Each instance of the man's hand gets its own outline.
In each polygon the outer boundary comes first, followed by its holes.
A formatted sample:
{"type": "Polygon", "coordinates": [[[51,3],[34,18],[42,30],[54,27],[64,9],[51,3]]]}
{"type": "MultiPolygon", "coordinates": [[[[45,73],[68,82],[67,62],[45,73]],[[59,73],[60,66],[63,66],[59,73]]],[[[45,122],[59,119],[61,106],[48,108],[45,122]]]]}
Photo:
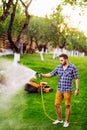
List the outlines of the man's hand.
{"type": "Polygon", "coordinates": [[[79,89],[77,89],[76,88],[75,93],[76,96],[79,95],[79,89]]]}
{"type": "Polygon", "coordinates": [[[40,72],[39,77],[42,78],[43,76],[42,72],[41,74],[40,72]]]}

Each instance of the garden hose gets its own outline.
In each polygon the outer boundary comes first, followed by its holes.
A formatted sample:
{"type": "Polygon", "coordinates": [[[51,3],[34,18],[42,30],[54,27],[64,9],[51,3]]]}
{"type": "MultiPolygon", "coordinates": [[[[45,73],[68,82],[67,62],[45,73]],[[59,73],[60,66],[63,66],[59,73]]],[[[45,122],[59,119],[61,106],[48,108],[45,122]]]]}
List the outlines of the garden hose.
{"type": "Polygon", "coordinates": [[[48,114],[45,107],[44,100],[42,86],[41,89],[41,95],[42,101],[42,105],[44,112],[44,113],[46,116],[46,118],[47,116],[50,120],[55,121],[55,119],[51,118],[48,114]]]}
{"type": "MultiPolygon", "coordinates": [[[[50,120],[55,121],[55,119],[51,118],[48,114],[45,107],[44,101],[43,90],[41,85],[41,93],[42,105],[45,116],[49,118],[50,120]]],[[[36,72],[36,76],[40,78],[40,80],[41,78],[40,83],[42,82],[42,78],[38,76],[41,72],[36,72]]]]}

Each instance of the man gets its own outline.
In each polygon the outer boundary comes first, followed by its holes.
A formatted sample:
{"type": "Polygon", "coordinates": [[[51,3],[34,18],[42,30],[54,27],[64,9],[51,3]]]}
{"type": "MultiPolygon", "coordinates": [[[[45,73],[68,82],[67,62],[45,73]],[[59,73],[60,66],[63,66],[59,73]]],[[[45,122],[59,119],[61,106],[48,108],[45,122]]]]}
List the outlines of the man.
{"type": "Polygon", "coordinates": [[[42,77],[46,77],[46,78],[58,75],[59,77],[58,85],[58,89],[57,91],[55,100],[56,112],[58,116],[58,119],[53,122],[53,124],[62,123],[63,123],[62,116],[62,111],[60,106],[62,102],[63,98],[64,99],[66,108],[66,116],[65,121],[63,125],[63,127],[68,127],[69,125],[70,109],[71,98],[72,92],[72,80],[75,79],[76,87],[75,91],[75,95],[78,95],[79,93],[79,84],[78,73],[76,68],[75,65],[74,65],[70,63],[69,64],[68,57],[66,54],[62,54],[59,56],[60,64],[60,65],[55,68],[52,72],[46,74],[42,74],[41,72],[40,76],[42,77]]]}

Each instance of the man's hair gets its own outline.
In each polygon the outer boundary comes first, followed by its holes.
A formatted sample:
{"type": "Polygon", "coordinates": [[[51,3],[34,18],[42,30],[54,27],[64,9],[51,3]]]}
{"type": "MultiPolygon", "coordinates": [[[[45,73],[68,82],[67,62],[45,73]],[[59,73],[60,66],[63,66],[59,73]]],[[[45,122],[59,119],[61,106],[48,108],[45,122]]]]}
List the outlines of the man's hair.
{"type": "Polygon", "coordinates": [[[64,54],[59,55],[59,58],[62,57],[65,59],[68,59],[68,55],[64,54]]]}

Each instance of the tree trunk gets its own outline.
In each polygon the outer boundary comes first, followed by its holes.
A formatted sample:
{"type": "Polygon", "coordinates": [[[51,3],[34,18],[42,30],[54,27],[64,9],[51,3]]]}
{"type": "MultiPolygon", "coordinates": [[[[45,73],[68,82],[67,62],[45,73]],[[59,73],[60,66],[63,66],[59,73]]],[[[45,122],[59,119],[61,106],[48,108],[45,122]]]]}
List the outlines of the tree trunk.
{"type": "Polygon", "coordinates": [[[16,2],[13,6],[13,12],[12,12],[10,21],[7,33],[8,33],[8,39],[10,43],[11,47],[14,51],[14,52],[18,52],[18,48],[12,39],[12,29],[15,17],[16,9],[18,1],[19,0],[16,0],[16,2]]]}
{"type": "Polygon", "coordinates": [[[30,1],[27,5],[26,7],[25,3],[21,0],[20,0],[22,4],[25,8],[25,13],[26,17],[25,22],[23,26],[21,31],[20,32],[20,33],[17,38],[16,45],[19,46],[21,45],[22,39],[23,36],[26,31],[27,31],[29,22],[30,20],[30,15],[28,13],[28,8],[30,4],[32,1],[33,0],[30,0],[30,1]]]}
{"type": "Polygon", "coordinates": [[[30,37],[30,45],[29,49],[31,49],[32,48],[33,38],[34,37],[30,37]]]}
{"type": "Polygon", "coordinates": [[[35,40],[36,46],[39,50],[39,46],[37,40],[35,40]]]}
{"type": "Polygon", "coordinates": [[[3,1],[3,13],[1,17],[0,15],[0,22],[2,22],[6,19],[10,12],[10,8],[13,3],[13,0],[9,0],[8,3],[7,3],[3,1]]]}
{"type": "MultiPolygon", "coordinates": [[[[26,6],[23,2],[24,1],[20,0],[22,4],[25,8],[25,13],[26,17],[25,22],[20,32],[20,33],[17,38],[16,42],[14,43],[12,39],[12,29],[15,16],[17,4],[18,2],[18,0],[16,0],[16,2],[13,8],[13,13],[11,14],[11,18],[8,30],[8,38],[12,48],[13,48],[15,52],[20,53],[20,47],[22,42],[22,38],[28,27],[29,22],[30,18],[30,15],[28,13],[28,7],[30,3],[26,6]]],[[[31,2],[31,1],[30,0],[30,2],[31,2]]]]}

